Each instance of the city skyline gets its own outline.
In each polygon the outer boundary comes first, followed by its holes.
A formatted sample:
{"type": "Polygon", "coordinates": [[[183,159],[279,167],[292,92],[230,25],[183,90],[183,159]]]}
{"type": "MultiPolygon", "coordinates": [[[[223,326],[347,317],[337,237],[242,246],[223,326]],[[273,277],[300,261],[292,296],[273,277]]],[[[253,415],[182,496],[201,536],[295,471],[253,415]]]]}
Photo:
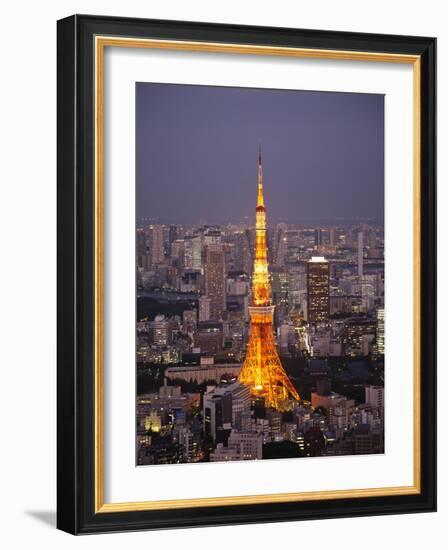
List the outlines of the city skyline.
{"type": "Polygon", "coordinates": [[[193,223],[202,216],[209,222],[241,222],[251,217],[251,183],[256,175],[253,160],[261,141],[264,156],[268,161],[265,171],[266,196],[270,204],[272,222],[322,221],[348,223],[354,219],[382,224],[384,215],[383,173],[384,169],[384,99],[382,95],[235,88],[136,83],[136,106],[138,113],[136,128],[136,175],[137,195],[136,216],[139,223],[153,218],[162,223],[193,223]],[[238,202],[231,200],[237,194],[238,202]]]}
{"type": "MultiPolygon", "coordinates": [[[[314,218],[295,220],[289,220],[281,217],[275,220],[270,220],[267,224],[268,229],[271,229],[280,223],[286,223],[292,228],[306,229],[316,227],[326,228],[338,226],[343,227],[351,226],[362,223],[366,223],[372,226],[380,228],[384,228],[384,223],[379,221],[375,221],[367,217],[355,217],[349,218],[332,218],[322,219],[314,218]]],[[[250,216],[246,216],[242,219],[228,220],[207,218],[203,217],[199,220],[182,221],[177,218],[168,218],[144,216],[137,220],[137,226],[145,226],[153,224],[168,225],[181,225],[186,227],[193,228],[207,225],[234,226],[239,226],[254,227],[254,223],[250,216]]]]}
{"type": "MultiPolygon", "coordinates": [[[[284,199],[288,189],[284,182],[265,187],[265,172],[272,159],[258,143],[258,163],[247,146],[245,153],[256,168],[250,182],[251,214],[232,224],[232,218],[246,199],[244,186],[235,191],[219,183],[227,170],[213,163],[217,177],[211,183],[205,178],[210,166],[210,159],[199,162],[165,149],[159,161],[168,170],[175,165],[184,185],[201,167],[204,178],[194,179],[203,192],[188,188],[195,218],[189,223],[183,222],[188,205],[168,188],[153,193],[149,177],[137,184],[137,204],[146,212],[145,196],[151,195],[155,203],[170,194],[170,223],[163,223],[163,209],[157,208],[157,219],[144,218],[136,224],[136,272],[137,294],[136,329],[136,465],[148,465],[372,454],[384,453],[384,228],[381,221],[364,220],[361,207],[350,204],[350,166],[344,166],[345,184],[335,177],[336,195],[352,208],[344,222],[306,224],[296,208],[294,224],[284,222],[288,219],[284,199]],[[271,206],[284,204],[276,219],[271,218],[271,206]],[[219,214],[225,216],[222,222],[206,223],[219,214]],[[214,188],[213,201],[209,196],[209,182],[214,188]]],[[[328,205],[334,217],[341,205],[332,204],[333,194],[309,183],[301,206],[316,203],[320,212],[328,205]]],[[[288,136],[284,134],[276,145],[281,158],[287,159],[288,136]]],[[[329,120],[328,104],[317,94],[321,108],[329,120]]],[[[151,134],[161,130],[141,116],[151,134]]],[[[375,183],[363,199],[376,195],[375,183]]],[[[171,136],[178,135],[168,123],[165,129],[171,136]]],[[[157,164],[146,168],[159,177],[157,164]]],[[[234,98],[234,89],[219,90],[234,98]]],[[[236,161],[235,172],[244,167],[236,161]]],[[[299,204],[287,196],[294,208],[299,204]]],[[[184,103],[190,104],[187,90],[184,103]]],[[[234,120],[234,133],[240,128],[234,120]]],[[[357,150],[345,141],[354,154],[357,150]]]]}

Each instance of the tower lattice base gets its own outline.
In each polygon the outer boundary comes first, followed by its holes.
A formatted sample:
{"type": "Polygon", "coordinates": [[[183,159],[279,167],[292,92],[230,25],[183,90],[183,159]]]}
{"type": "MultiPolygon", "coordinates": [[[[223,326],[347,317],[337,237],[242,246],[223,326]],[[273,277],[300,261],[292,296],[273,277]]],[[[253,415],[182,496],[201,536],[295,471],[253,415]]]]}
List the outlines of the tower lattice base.
{"type": "Polygon", "coordinates": [[[250,387],[251,395],[255,397],[263,397],[265,401],[265,406],[274,408],[278,410],[285,410],[289,408],[291,398],[299,401],[300,397],[288,377],[281,363],[277,350],[273,332],[272,317],[274,306],[261,307],[253,306],[250,309],[251,320],[249,340],[245,360],[239,375],[239,381],[250,387]]]}

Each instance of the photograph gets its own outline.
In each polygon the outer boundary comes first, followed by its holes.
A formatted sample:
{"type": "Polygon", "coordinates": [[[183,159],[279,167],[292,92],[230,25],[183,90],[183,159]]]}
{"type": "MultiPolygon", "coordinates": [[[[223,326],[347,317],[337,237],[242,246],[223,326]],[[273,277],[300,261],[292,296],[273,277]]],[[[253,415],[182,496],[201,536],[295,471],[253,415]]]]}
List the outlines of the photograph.
{"type": "Polygon", "coordinates": [[[301,17],[281,27],[259,25],[250,12],[241,23],[72,14],[57,21],[57,528],[70,534],[85,534],[286,522],[359,517],[436,511],[436,39],[424,33],[392,33],[380,17],[367,32],[307,24],[301,17]]]}
{"type": "Polygon", "coordinates": [[[142,466],[250,460],[324,457],[327,461],[345,455],[385,454],[385,391],[388,374],[385,370],[387,307],[385,292],[384,185],[384,94],[380,94],[135,82],[135,210],[136,358],[135,465],[142,466]]]}

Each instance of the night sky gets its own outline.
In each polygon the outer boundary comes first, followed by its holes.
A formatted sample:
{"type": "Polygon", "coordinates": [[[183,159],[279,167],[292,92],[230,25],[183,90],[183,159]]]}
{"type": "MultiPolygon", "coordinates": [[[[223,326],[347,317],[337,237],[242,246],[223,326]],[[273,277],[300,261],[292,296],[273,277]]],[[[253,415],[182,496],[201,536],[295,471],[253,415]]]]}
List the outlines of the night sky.
{"type": "Polygon", "coordinates": [[[343,218],[348,222],[366,218],[382,224],[384,213],[384,97],[380,95],[257,89],[139,83],[136,87],[136,153],[137,221],[152,217],[163,223],[180,223],[241,221],[247,216],[252,220],[256,198],[258,142],[262,144],[265,194],[269,222],[283,221],[297,223],[334,221],[343,218]]]}

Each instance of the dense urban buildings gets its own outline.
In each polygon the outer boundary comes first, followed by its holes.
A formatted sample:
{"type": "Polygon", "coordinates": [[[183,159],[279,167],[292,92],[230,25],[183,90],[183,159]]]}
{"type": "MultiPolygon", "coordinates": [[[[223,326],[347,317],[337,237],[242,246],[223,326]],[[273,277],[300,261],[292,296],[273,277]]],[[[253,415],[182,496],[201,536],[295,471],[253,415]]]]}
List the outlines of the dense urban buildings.
{"type": "Polygon", "coordinates": [[[256,218],[236,223],[199,222],[195,224],[162,223],[156,219],[139,223],[136,232],[137,294],[137,402],[136,461],[139,465],[378,453],[384,452],[384,360],[385,338],[384,293],[384,230],[372,220],[332,220],[305,224],[298,220],[283,220],[270,226],[266,221],[260,158],[256,218]]]}

